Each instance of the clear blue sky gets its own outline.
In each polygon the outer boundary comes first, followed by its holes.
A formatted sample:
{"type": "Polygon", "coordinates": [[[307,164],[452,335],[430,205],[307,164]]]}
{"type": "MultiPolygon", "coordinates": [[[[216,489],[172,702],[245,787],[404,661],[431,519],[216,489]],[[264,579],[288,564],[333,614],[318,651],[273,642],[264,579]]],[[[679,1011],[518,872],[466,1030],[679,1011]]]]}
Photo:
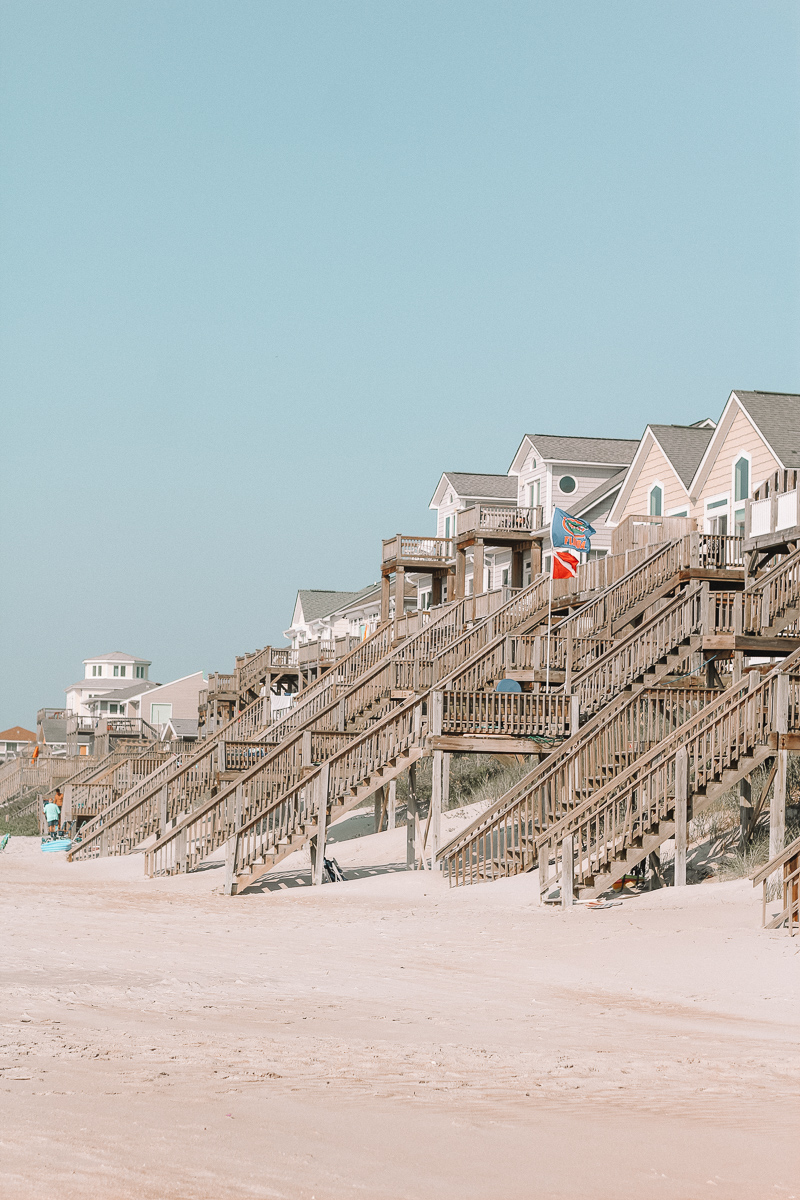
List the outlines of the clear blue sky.
{"type": "Polygon", "coordinates": [[[232,667],[235,653],[282,641],[297,587],[358,588],[378,577],[382,536],[430,531],[429,499],[442,470],[505,471],[524,431],[638,436],[647,421],[682,422],[719,413],[732,387],[800,390],[798,219],[798,7],[792,0],[470,2],[173,0],[5,1],[0,16],[2,466],[0,726],[34,723],[37,706],[63,703],[63,688],[82,674],[81,659],[117,648],[152,659],[155,679],[232,667]]]}

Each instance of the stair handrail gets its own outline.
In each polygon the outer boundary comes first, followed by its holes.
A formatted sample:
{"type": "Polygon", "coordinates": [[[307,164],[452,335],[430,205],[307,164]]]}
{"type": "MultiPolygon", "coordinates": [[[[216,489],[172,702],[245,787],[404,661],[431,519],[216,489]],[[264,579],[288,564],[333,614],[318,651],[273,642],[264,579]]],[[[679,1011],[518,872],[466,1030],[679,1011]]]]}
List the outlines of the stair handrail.
{"type": "MultiPolygon", "coordinates": [[[[677,752],[685,747],[689,753],[690,775],[693,758],[691,750],[697,738],[711,728],[717,728],[726,716],[752,708],[757,716],[745,730],[737,729],[736,746],[765,744],[774,709],[776,680],[783,674],[792,682],[800,684],[800,648],[756,683],[749,676],[733,684],[714,702],[684,724],[622,772],[552,825],[536,838],[536,859],[540,859],[544,850],[548,863],[551,850],[555,848],[556,868],[558,864],[558,847],[565,837],[576,832],[588,821],[601,815],[650,779],[657,769],[663,773],[657,794],[666,802],[671,787],[674,802],[674,777],[677,752]]],[[[582,838],[576,838],[576,881],[591,874],[591,849],[585,865],[581,848],[582,838]]],[[[695,788],[699,778],[713,778],[714,770],[706,770],[707,757],[695,776],[695,788]]],[[[543,892],[552,887],[559,875],[549,876],[549,868],[539,886],[543,892]]],[[[795,696],[789,710],[798,713],[800,696],[795,696]]],[[[609,838],[603,834],[603,849],[607,845],[609,838]]]]}

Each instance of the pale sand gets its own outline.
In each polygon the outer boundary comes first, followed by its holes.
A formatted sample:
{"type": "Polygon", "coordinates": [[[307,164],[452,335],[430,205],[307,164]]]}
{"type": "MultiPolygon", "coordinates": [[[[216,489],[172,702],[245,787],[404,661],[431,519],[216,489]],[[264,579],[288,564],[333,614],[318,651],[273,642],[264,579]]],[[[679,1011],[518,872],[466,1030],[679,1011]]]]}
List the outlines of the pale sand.
{"type": "Polygon", "coordinates": [[[0,858],[3,942],[0,1071],[0,1194],[7,1200],[22,1198],[343,1198],[641,1198],[800,1198],[800,939],[760,930],[760,896],[747,881],[656,892],[602,912],[544,910],[536,906],[532,877],[452,891],[430,873],[366,873],[404,858],[405,828],[332,846],[342,867],[362,870],[364,878],[320,889],[294,886],[303,855],[277,872],[289,888],[231,899],[220,896],[220,866],[171,880],[145,880],[141,856],[71,866],[30,839],[13,839],[0,858]]]}

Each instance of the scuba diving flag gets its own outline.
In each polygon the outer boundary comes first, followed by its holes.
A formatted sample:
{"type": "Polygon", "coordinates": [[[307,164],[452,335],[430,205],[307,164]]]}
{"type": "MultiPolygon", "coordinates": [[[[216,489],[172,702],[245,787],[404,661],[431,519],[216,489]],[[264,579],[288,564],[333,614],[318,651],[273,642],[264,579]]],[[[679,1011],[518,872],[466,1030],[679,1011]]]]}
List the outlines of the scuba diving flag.
{"type": "Polygon", "coordinates": [[[578,518],[571,516],[563,510],[556,507],[553,512],[551,524],[551,544],[554,549],[565,548],[570,551],[588,553],[591,548],[590,538],[596,531],[590,524],[578,518]]]}
{"type": "Polygon", "coordinates": [[[562,549],[557,551],[554,550],[552,556],[552,579],[558,579],[571,578],[576,576],[579,563],[577,556],[568,551],[562,549]]]}

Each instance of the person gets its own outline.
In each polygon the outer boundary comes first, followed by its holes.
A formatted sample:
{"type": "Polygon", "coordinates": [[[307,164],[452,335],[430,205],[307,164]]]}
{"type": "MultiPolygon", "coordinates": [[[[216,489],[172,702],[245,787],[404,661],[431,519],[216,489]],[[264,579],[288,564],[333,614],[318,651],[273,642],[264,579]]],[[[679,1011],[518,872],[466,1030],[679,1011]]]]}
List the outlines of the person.
{"type": "Polygon", "coordinates": [[[53,797],[53,801],[57,806],[59,810],[59,828],[61,825],[61,819],[63,810],[64,796],[62,789],[58,787],[53,797]]]}
{"type": "Polygon", "coordinates": [[[51,838],[55,838],[58,834],[60,818],[60,809],[53,801],[49,801],[44,804],[45,818],[48,824],[48,832],[51,838]]]}

